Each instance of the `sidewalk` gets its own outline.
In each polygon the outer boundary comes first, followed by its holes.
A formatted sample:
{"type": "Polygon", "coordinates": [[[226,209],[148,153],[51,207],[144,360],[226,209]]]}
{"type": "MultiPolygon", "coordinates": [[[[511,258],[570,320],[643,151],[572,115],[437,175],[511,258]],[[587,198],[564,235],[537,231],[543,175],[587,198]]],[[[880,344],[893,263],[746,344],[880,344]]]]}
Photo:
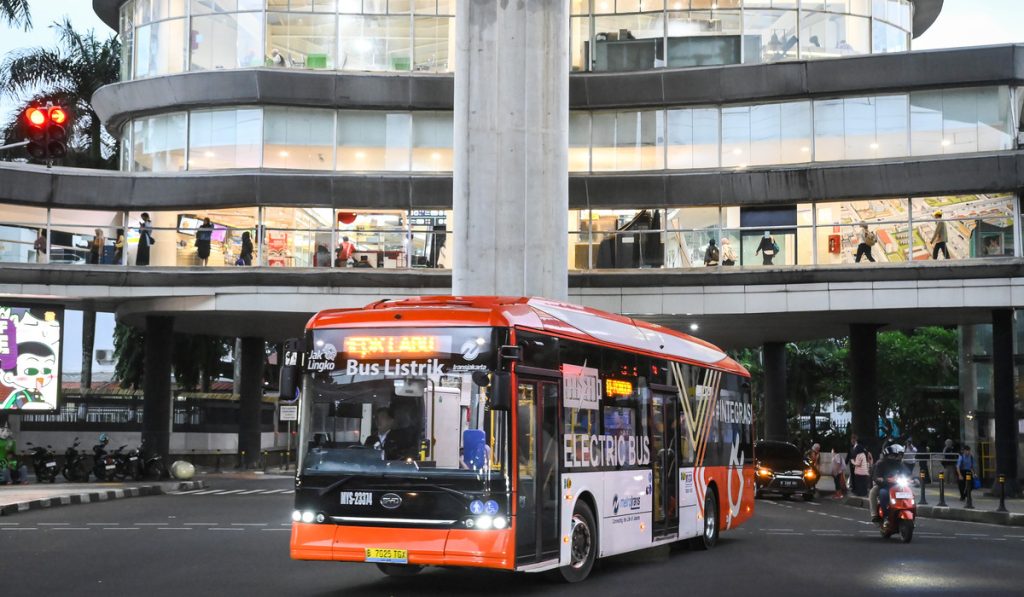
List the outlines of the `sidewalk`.
{"type": "Polygon", "coordinates": [[[81,483],[37,484],[0,486],[0,516],[5,516],[29,510],[67,505],[71,505],[163,494],[170,491],[198,489],[205,487],[203,481],[167,481],[147,483],[81,483]]]}

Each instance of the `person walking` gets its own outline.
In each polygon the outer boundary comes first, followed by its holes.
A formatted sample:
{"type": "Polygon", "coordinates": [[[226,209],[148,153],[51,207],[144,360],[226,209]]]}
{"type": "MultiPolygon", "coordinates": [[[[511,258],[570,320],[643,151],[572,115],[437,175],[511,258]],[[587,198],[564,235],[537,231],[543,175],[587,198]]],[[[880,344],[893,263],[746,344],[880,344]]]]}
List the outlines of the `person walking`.
{"type": "Polygon", "coordinates": [[[718,265],[720,253],[718,248],[714,239],[710,239],[704,257],[704,265],[709,267],[718,265]]]}
{"type": "Polygon", "coordinates": [[[933,244],[932,259],[937,261],[940,250],[946,260],[950,259],[949,252],[947,247],[948,235],[946,223],[941,219],[943,214],[941,211],[936,211],[933,215],[936,221],[936,225],[930,242],[933,244]]]}
{"type": "Polygon", "coordinates": [[[139,224],[139,231],[140,235],[136,259],[136,265],[141,266],[148,266],[150,262],[150,248],[156,242],[152,235],[152,223],[149,214],[145,212],[141,214],[141,220],[139,224]]]}
{"type": "Polygon", "coordinates": [[[89,264],[101,264],[103,260],[103,255],[106,239],[102,230],[98,228],[94,230],[94,238],[89,245],[89,264]]]}
{"type": "Polygon", "coordinates": [[[728,238],[723,238],[721,241],[721,251],[722,265],[727,266],[733,266],[736,262],[736,255],[728,238]]]}
{"type": "Polygon", "coordinates": [[[356,249],[355,244],[351,242],[347,236],[342,236],[342,242],[337,246],[336,253],[334,267],[348,267],[350,261],[356,249]]]}
{"type": "Polygon", "coordinates": [[[34,242],[33,247],[36,253],[36,263],[47,263],[47,249],[48,245],[47,238],[47,233],[46,229],[39,229],[38,232],[37,238],[34,242]]]}
{"type": "Polygon", "coordinates": [[[770,231],[765,231],[763,236],[755,252],[755,255],[759,253],[763,256],[763,265],[773,265],[773,259],[779,251],[779,247],[771,235],[770,231]]]}
{"type": "Polygon", "coordinates": [[[831,499],[842,499],[844,495],[846,486],[846,479],[843,453],[833,452],[831,463],[831,472],[833,479],[835,491],[831,499]]]}
{"type": "Polygon", "coordinates": [[[916,454],[918,451],[917,447],[914,445],[912,436],[908,436],[904,446],[904,455],[903,460],[905,465],[907,466],[911,473],[912,478],[919,478],[916,470],[917,462],[916,454]]]}
{"type": "Polygon", "coordinates": [[[240,259],[243,265],[247,266],[251,266],[254,252],[254,247],[251,239],[251,235],[249,231],[244,231],[241,238],[241,244],[240,259]]]}
{"type": "Polygon", "coordinates": [[[855,257],[855,262],[859,263],[864,256],[871,262],[875,262],[872,252],[872,247],[877,243],[877,238],[875,234],[869,230],[867,224],[863,223],[860,226],[861,230],[859,236],[859,242],[855,257]]]}
{"type": "Polygon", "coordinates": [[[975,466],[975,461],[970,446],[965,445],[962,449],[962,453],[958,458],[956,464],[958,482],[960,493],[960,501],[966,500],[968,490],[973,488],[968,485],[967,477],[967,473],[971,473],[977,479],[977,472],[975,466]]]}
{"type": "Polygon", "coordinates": [[[866,497],[869,492],[871,463],[870,465],[869,454],[867,450],[863,450],[858,452],[853,461],[854,467],[854,474],[852,488],[854,494],[861,497],[866,497]]]}
{"type": "Polygon", "coordinates": [[[848,479],[850,488],[852,489],[852,483],[854,476],[854,461],[857,455],[864,450],[864,449],[860,442],[857,434],[853,433],[851,436],[851,441],[850,448],[847,454],[845,461],[849,471],[848,479]]]}
{"type": "Polygon", "coordinates": [[[124,255],[125,235],[124,228],[119,228],[116,233],[114,260],[114,264],[119,265],[124,265],[124,255]]]}
{"type": "Polygon", "coordinates": [[[214,229],[210,219],[206,216],[196,232],[195,244],[197,251],[197,255],[202,266],[206,266],[210,255],[212,234],[214,229]]]}
{"type": "Polygon", "coordinates": [[[944,474],[945,482],[951,485],[953,480],[957,479],[957,470],[956,466],[958,458],[958,453],[954,446],[953,439],[946,438],[942,452],[942,463],[944,474]]]}

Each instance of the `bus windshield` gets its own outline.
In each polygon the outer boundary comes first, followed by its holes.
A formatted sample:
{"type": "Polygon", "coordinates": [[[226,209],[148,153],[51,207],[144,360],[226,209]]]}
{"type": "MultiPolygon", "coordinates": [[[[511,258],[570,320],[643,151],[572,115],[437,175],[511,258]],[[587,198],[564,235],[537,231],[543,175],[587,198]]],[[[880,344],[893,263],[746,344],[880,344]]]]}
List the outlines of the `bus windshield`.
{"type": "Polygon", "coordinates": [[[491,328],[408,328],[404,329],[313,330],[303,393],[302,455],[301,470],[305,475],[429,475],[437,472],[473,474],[503,470],[507,428],[505,414],[487,409],[489,380],[495,358],[495,330],[491,328]]]}

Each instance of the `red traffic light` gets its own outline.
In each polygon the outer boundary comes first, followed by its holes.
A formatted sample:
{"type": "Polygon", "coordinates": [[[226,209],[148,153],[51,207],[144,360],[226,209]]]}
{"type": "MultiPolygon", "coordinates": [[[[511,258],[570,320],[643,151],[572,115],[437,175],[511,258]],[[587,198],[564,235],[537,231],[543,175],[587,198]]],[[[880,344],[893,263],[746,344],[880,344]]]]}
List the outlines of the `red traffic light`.
{"type": "Polygon", "coordinates": [[[64,109],[58,106],[50,108],[49,115],[50,120],[54,123],[60,125],[64,124],[67,119],[67,114],[64,109]]]}
{"type": "MultiPolygon", "coordinates": [[[[48,119],[47,112],[42,109],[33,107],[26,110],[26,118],[29,124],[34,127],[41,127],[45,125],[48,119]]],[[[62,115],[63,111],[61,111],[62,115]]]]}

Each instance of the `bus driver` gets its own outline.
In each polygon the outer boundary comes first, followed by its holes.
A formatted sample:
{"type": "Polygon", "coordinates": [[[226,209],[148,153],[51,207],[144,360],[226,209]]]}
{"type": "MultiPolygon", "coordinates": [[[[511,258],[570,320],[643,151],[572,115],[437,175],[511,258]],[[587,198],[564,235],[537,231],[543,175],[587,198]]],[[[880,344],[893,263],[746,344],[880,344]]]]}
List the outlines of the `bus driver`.
{"type": "Polygon", "coordinates": [[[394,429],[395,416],[391,408],[381,407],[375,411],[374,419],[376,432],[369,435],[364,442],[365,447],[384,451],[385,460],[397,460],[410,456],[414,442],[410,440],[408,430],[394,429]]]}

